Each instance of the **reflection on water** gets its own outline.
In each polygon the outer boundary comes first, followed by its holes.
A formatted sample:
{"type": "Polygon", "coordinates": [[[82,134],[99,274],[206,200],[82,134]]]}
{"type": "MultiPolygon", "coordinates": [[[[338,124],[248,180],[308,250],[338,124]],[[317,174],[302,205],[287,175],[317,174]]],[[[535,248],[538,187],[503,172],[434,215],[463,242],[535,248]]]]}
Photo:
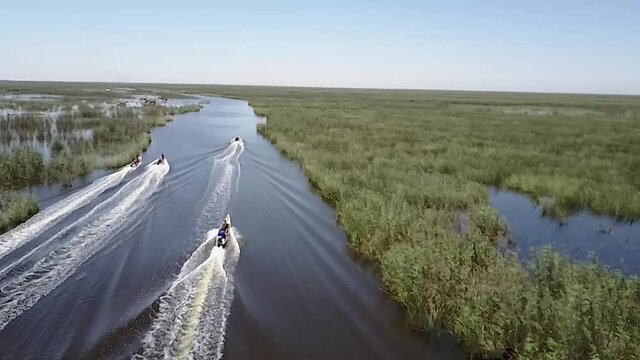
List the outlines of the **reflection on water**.
{"type": "Polygon", "coordinates": [[[10,153],[18,149],[30,149],[39,153],[45,162],[50,161],[59,152],[66,149],[71,151],[80,146],[90,147],[94,139],[94,127],[99,123],[105,123],[113,119],[127,120],[134,121],[149,113],[156,114],[160,112],[152,106],[175,107],[199,103],[204,100],[199,98],[183,99],[167,99],[145,95],[136,95],[130,98],[95,101],[80,98],[72,100],[65,98],[63,102],[43,102],[38,100],[55,100],[59,97],[36,94],[0,94],[0,155],[10,153]]]}
{"type": "Polygon", "coordinates": [[[35,130],[26,133],[22,133],[12,129],[3,132],[3,134],[0,138],[0,154],[8,154],[19,149],[29,149],[38,152],[42,157],[45,163],[51,160],[54,154],[64,149],[68,149],[72,150],[83,143],[91,143],[94,138],[94,129],[72,129],[59,132],[53,121],[53,126],[47,126],[44,121],[41,130],[35,130]]]}
{"type": "Polygon", "coordinates": [[[178,107],[187,105],[191,105],[201,103],[206,104],[204,103],[209,103],[209,100],[203,100],[199,97],[197,98],[185,98],[177,99],[171,98],[167,100],[166,105],[169,106],[178,107]]]}
{"type": "Polygon", "coordinates": [[[22,108],[0,108],[0,121],[4,120],[2,119],[7,119],[14,116],[20,116],[26,113],[25,112],[22,108]]]}
{"type": "Polygon", "coordinates": [[[526,196],[514,192],[493,188],[490,192],[489,200],[491,205],[502,215],[509,227],[510,236],[514,241],[520,259],[526,261],[531,257],[532,248],[549,245],[571,258],[577,260],[589,260],[591,253],[603,264],[628,274],[640,275],[640,240],[640,223],[634,222],[621,222],[611,217],[592,214],[586,210],[570,216],[562,221],[542,216],[542,209],[526,196]]]}
{"type": "Polygon", "coordinates": [[[56,99],[61,97],[59,95],[43,94],[0,94],[0,100],[8,100],[31,101],[38,101],[51,100],[56,99]]]}

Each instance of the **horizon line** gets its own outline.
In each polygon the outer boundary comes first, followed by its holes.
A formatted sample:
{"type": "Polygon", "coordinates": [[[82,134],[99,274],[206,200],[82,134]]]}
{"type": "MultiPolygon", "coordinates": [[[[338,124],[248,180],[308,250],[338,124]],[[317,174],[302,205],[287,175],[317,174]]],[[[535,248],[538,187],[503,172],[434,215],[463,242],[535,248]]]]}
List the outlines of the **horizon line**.
{"type": "Polygon", "coordinates": [[[383,87],[361,87],[339,86],[320,86],[298,85],[275,85],[253,84],[198,83],[192,82],[147,82],[125,81],[88,81],[66,80],[34,80],[12,79],[0,79],[0,83],[56,83],[79,84],[121,84],[144,85],[171,85],[204,86],[227,86],[250,87],[285,88],[315,89],[354,90],[381,91],[421,91],[444,92],[508,93],[513,94],[535,94],[564,95],[617,96],[640,97],[640,93],[619,93],[575,92],[553,91],[536,91],[514,90],[484,90],[459,88],[455,89],[421,88],[383,87]]]}

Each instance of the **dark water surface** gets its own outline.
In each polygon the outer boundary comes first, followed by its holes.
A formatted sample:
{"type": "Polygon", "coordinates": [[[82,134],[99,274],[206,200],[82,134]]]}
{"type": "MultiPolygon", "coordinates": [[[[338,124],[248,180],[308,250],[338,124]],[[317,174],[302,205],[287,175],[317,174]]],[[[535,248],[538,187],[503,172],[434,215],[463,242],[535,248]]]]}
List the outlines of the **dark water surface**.
{"type": "MultiPolygon", "coordinates": [[[[0,260],[0,335],[0,359],[124,359],[136,356],[177,358],[181,356],[206,359],[456,359],[466,356],[450,337],[430,335],[409,330],[399,306],[380,290],[376,279],[350,257],[344,233],[337,227],[335,213],[313,193],[298,166],[282,158],[274,147],[255,133],[259,120],[245,101],[211,99],[201,112],[182,115],[167,126],[152,131],[153,142],[145,156],[145,164],[164,151],[172,168],[164,175],[162,166],[143,167],[114,178],[99,196],[87,196],[76,203],[85,204],[0,260]],[[208,231],[215,229],[226,212],[230,212],[236,233],[232,243],[223,251],[206,242],[208,231]],[[228,144],[236,134],[245,139],[245,146],[228,144]]],[[[45,206],[70,198],[69,193],[54,194],[40,188],[37,192],[45,206]]],[[[85,185],[72,194],[78,193],[97,185],[85,185]]]]}
{"type": "Polygon", "coordinates": [[[530,258],[534,249],[547,245],[551,246],[572,259],[580,261],[588,261],[592,255],[602,264],[630,275],[640,275],[640,223],[619,221],[611,217],[602,215],[596,215],[584,210],[568,217],[562,221],[544,216],[542,209],[526,196],[506,190],[492,189],[489,197],[491,205],[501,214],[508,224],[510,235],[515,244],[520,259],[526,261],[530,258]]]}

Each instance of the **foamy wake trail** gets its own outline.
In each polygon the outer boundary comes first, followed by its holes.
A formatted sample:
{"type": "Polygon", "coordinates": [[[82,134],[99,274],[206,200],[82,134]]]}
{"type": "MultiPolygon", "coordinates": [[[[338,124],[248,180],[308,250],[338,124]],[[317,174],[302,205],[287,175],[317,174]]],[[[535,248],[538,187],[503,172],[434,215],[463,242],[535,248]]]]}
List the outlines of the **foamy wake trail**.
{"type": "Polygon", "coordinates": [[[160,308],[150,330],[143,340],[142,354],[134,355],[133,359],[217,359],[222,358],[227,318],[230,312],[234,292],[233,272],[240,255],[240,250],[236,237],[236,228],[231,229],[228,243],[224,250],[215,246],[215,240],[218,224],[226,214],[230,200],[237,188],[240,172],[238,159],[243,150],[242,144],[233,144],[215,159],[205,200],[204,209],[197,226],[208,226],[209,232],[197,235],[205,240],[184,264],[179,274],[166,293],[160,299],[160,308]]]}
{"type": "Polygon", "coordinates": [[[86,205],[106,190],[119,184],[133,167],[127,166],[119,171],[96,180],[88,186],[59,201],[43,210],[12,230],[0,235],[0,259],[50,228],[72,212],[86,205]]]}
{"type": "Polygon", "coordinates": [[[133,358],[154,359],[218,359],[222,357],[226,324],[233,299],[234,284],[233,279],[233,271],[239,258],[240,250],[232,228],[228,244],[225,249],[215,247],[215,234],[217,230],[212,231],[211,236],[193,253],[191,258],[183,265],[179,276],[167,292],[160,300],[160,309],[151,329],[144,338],[142,355],[138,355],[133,358]]]}
{"type": "Polygon", "coordinates": [[[148,206],[151,197],[169,170],[169,165],[166,161],[163,165],[149,165],[144,172],[124,186],[115,194],[82,217],[53,236],[48,242],[55,242],[56,246],[42,258],[31,264],[18,274],[12,273],[0,281],[0,331],[14,319],[30,308],[73,274],[79,266],[101,249],[114,235],[134,221],[148,206]]]}
{"type": "Polygon", "coordinates": [[[214,158],[214,163],[211,171],[208,185],[203,198],[204,203],[202,212],[196,223],[196,238],[203,238],[207,231],[212,229],[212,225],[217,226],[220,221],[226,216],[229,204],[232,196],[238,189],[240,173],[239,158],[244,150],[244,146],[240,143],[233,143],[222,153],[214,158]]]}

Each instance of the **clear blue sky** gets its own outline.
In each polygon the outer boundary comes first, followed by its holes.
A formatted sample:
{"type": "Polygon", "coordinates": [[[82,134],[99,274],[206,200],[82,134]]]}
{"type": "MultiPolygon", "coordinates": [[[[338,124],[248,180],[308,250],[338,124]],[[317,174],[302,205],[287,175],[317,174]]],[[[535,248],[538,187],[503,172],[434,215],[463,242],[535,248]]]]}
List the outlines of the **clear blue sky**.
{"type": "Polygon", "coordinates": [[[604,0],[398,1],[366,0],[342,1],[222,1],[205,0],[57,1],[7,0],[1,5],[0,36],[0,79],[204,83],[360,87],[622,93],[640,94],[640,0],[604,0]]]}

